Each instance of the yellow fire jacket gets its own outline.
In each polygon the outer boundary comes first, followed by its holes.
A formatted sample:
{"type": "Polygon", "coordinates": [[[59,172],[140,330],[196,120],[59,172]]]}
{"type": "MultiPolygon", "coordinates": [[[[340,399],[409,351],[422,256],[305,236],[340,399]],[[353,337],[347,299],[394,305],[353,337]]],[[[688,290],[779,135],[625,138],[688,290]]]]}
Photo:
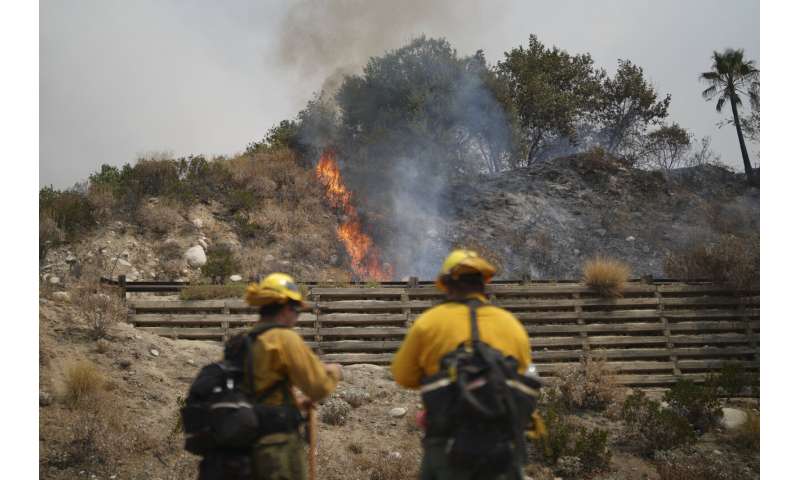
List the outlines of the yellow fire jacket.
{"type": "MultiPolygon", "coordinates": [[[[408,332],[400,348],[394,357],[391,369],[396,382],[400,385],[409,388],[418,388],[423,378],[438,372],[441,358],[446,354],[456,349],[459,344],[469,339],[471,335],[470,330],[469,309],[466,305],[458,303],[444,303],[426,311],[418,317],[408,332]]],[[[521,323],[509,312],[498,307],[489,305],[477,308],[477,320],[479,333],[481,340],[504,353],[517,359],[520,373],[525,373],[531,361],[531,355],[528,335],[521,323]]],[[[485,303],[489,303],[484,295],[472,295],[485,303]]]]}
{"type": "MultiPolygon", "coordinates": [[[[288,378],[291,386],[296,386],[313,401],[319,401],[334,391],[339,379],[327,372],[318,358],[304,342],[298,333],[288,328],[274,328],[260,335],[253,344],[253,363],[255,391],[258,394],[269,388],[277,381],[288,378]]],[[[265,403],[277,405],[284,401],[282,389],[278,389],[265,399],[265,403]]]]}

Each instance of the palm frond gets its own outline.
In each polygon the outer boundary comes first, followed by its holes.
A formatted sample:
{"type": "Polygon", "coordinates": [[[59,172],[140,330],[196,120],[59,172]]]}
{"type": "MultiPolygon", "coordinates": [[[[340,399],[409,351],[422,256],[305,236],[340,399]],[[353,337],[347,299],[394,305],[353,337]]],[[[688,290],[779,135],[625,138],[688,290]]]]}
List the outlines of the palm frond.
{"type": "Polygon", "coordinates": [[[721,95],[715,107],[717,112],[721,112],[725,105],[727,98],[727,97],[723,95],[722,97],[721,95]]]}
{"type": "Polygon", "coordinates": [[[707,88],[701,92],[702,97],[706,100],[709,100],[713,98],[717,95],[717,87],[716,85],[712,85],[707,88]]]}

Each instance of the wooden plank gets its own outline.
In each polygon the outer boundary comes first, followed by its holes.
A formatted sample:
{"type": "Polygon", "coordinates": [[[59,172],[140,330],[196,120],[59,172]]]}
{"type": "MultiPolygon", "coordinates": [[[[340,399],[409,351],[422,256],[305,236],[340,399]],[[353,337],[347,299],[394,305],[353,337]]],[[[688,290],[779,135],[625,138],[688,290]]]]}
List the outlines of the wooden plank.
{"type": "MultiPolygon", "coordinates": [[[[699,310],[664,310],[662,315],[670,319],[692,319],[696,318],[701,319],[724,318],[737,318],[739,315],[739,309],[730,309],[726,310],[722,309],[703,309],[699,310]]],[[[746,315],[758,317],[759,315],[759,309],[745,309],[744,311],[746,315]]]]}
{"type": "Polygon", "coordinates": [[[674,344],[671,339],[671,332],[669,318],[663,315],[664,309],[663,298],[658,286],[654,294],[658,301],[658,309],[664,330],[665,343],[668,351],[670,360],[673,366],[673,374],[679,376],[681,373],[680,369],[678,365],[677,358],[673,352],[674,344]]]}
{"type": "MultiPolygon", "coordinates": [[[[176,334],[178,338],[188,338],[201,339],[210,338],[221,339],[224,333],[222,327],[212,328],[205,327],[201,328],[184,327],[186,328],[164,327],[138,327],[143,331],[162,336],[171,337],[176,334]]],[[[314,334],[314,329],[298,328],[293,329],[304,338],[313,338],[314,334]]],[[[248,330],[241,328],[230,328],[231,335],[248,330]]]]}
{"type": "Polygon", "coordinates": [[[319,294],[313,294],[313,308],[314,322],[313,327],[315,332],[314,336],[317,346],[317,350],[316,352],[318,356],[323,353],[322,345],[322,337],[320,331],[321,329],[320,312],[319,306],[320,296],[319,294]]]}
{"type": "Polygon", "coordinates": [[[671,331],[720,331],[743,330],[747,329],[746,322],[740,321],[693,321],[691,322],[675,322],[671,323],[671,331]]]}
{"type": "MultiPolygon", "coordinates": [[[[646,375],[617,375],[616,379],[619,384],[629,386],[644,386],[667,385],[675,383],[678,378],[673,374],[666,375],[662,374],[650,374],[646,375]]],[[[706,378],[706,374],[683,374],[679,377],[697,382],[704,382],[706,378]]]]}
{"type": "MultiPolygon", "coordinates": [[[[591,350],[590,354],[593,358],[611,360],[657,358],[670,359],[673,355],[677,357],[674,363],[681,361],[681,357],[721,357],[732,356],[737,357],[750,356],[758,351],[748,347],[719,348],[709,347],[707,348],[681,348],[672,350],[665,348],[633,348],[611,349],[600,348],[591,350]]],[[[546,361],[579,360],[584,354],[583,350],[575,349],[568,350],[533,350],[534,362],[546,361]]]]}
{"type": "MultiPolygon", "coordinates": [[[[679,360],[679,365],[682,370],[715,370],[721,368],[724,364],[732,362],[730,360],[722,359],[706,359],[702,360],[694,359],[689,360],[679,360]]],[[[759,369],[759,361],[737,361],[736,363],[747,369],[759,369]]]]}
{"type": "Polygon", "coordinates": [[[344,336],[359,337],[381,337],[404,336],[407,330],[406,328],[402,327],[336,327],[332,328],[320,328],[320,335],[323,337],[340,337],[344,336]]]}
{"type": "Polygon", "coordinates": [[[386,351],[395,352],[399,347],[402,341],[375,341],[353,340],[339,340],[337,341],[324,341],[320,343],[320,348],[329,353],[334,352],[359,352],[386,351]]]}
{"type": "MultiPolygon", "coordinates": [[[[747,343],[748,341],[747,335],[742,333],[721,333],[717,334],[705,334],[699,335],[695,334],[677,335],[672,335],[671,339],[675,345],[698,344],[738,344],[747,343]]],[[[754,334],[753,338],[758,342],[759,334],[754,334]]]]}
{"type": "Polygon", "coordinates": [[[406,291],[406,285],[395,287],[380,287],[376,288],[362,287],[330,288],[332,287],[312,287],[310,294],[312,296],[317,295],[328,298],[352,298],[356,299],[361,298],[399,296],[406,291]]]}
{"type": "Polygon", "coordinates": [[[164,300],[151,300],[129,299],[128,306],[136,311],[153,310],[217,310],[221,312],[225,305],[225,300],[190,300],[186,301],[164,300]]]}
{"type": "Polygon", "coordinates": [[[390,363],[393,357],[393,354],[382,354],[360,353],[347,353],[343,354],[325,354],[320,357],[323,362],[333,363],[350,364],[366,363],[380,365],[386,365],[390,363]]]}
{"type": "MultiPolygon", "coordinates": [[[[254,325],[258,320],[258,316],[248,315],[235,315],[237,314],[226,315],[219,313],[217,314],[134,314],[129,316],[129,322],[137,326],[209,326],[220,325],[226,317],[230,325],[254,325]]],[[[313,324],[313,319],[306,314],[301,314],[298,321],[299,325],[308,325],[313,324]]]]}
{"type": "MultiPolygon", "coordinates": [[[[582,341],[581,346],[582,351],[585,356],[589,350],[589,345],[587,339],[587,333],[585,328],[580,330],[579,335],[582,341]]],[[[582,315],[582,306],[578,303],[576,303],[574,308],[577,318],[577,322],[578,326],[585,326],[585,322],[582,315]]],[[[576,301],[580,301],[580,293],[573,293],[572,296],[576,301]]]]}

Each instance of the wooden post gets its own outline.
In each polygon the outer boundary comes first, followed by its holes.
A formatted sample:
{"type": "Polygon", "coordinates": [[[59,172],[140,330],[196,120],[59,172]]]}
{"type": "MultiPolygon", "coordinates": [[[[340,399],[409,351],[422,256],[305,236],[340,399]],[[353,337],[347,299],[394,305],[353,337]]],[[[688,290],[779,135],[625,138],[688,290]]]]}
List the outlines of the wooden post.
{"type": "Polygon", "coordinates": [[[126,276],[124,275],[119,275],[118,278],[118,285],[120,288],[121,293],[121,297],[124,301],[127,297],[127,283],[126,276]]]}
{"type": "Polygon", "coordinates": [[[758,346],[756,345],[750,317],[746,313],[745,304],[743,300],[743,296],[739,295],[738,299],[737,312],[739,317],[745,324],[746,334],[748,342],[748,346],[754,350],[754,360],[760,363],[760,355],[758,346]]]}
{"type": "Polygon", "coordinates": [[[411,276],[413,277],[409,277],[408,282],[408,287],[411,288],[416,288],[418,284],[418,278],[415,276],[411,276]]]}
{"type": "Polygon", "coordinates": [[[314,303],[313,312],[315,316],[314,324],[315,334],[314,336],[316,345],[316,351],[317,355],[323,355],[323,350],[321,346],[322,338],[320,331],[321,328],[320,311],[319,303],[320,295],[316,293],[313,297],[314,303]]]}
{"type": "Polygon", "coordinates": [[[222,337],[223,343],[227,342],[230,336],[229,331],[229,320],[230,310],[228,302],[224,300],[222,312],[224,316],[221,322],[222,333],[222,337]]]}
{"type": "Polygon", "coordinates": [[[410,300],[408,291],[404,291],[401,295],[401,300],[403,303],[403,313],[405,316],[405,321],[404,323],[406,328],[410,328],[411,324],[411,315],[410,300]]]}
{"type": "Polygon", "coordinates": [[[581,358],[588,360],[590,353],[590,349],[588,341],[588,337],[585,326],[585,321],[582,315],[582,307],[580,304],[580,293],[573,293],[572,296],[575,301],[574,308],[577,318],[577,324],[582,327],[579,333],[581,340],[581,345],[582,351],[581,358]]]}
{"type": "Polygon", "coordinates": [[[677,357],[674,352],[674,344],[671,339],[671,331],[668,317],[664,315],[663,297],[660,291],[660,286],[656,286],[654,293],[657,299],[659,313],[667,348],[669,355],[669,357],[673,367],[673,375],[678,379],[682,374],[681,370],[680,370],[677,357]]]}

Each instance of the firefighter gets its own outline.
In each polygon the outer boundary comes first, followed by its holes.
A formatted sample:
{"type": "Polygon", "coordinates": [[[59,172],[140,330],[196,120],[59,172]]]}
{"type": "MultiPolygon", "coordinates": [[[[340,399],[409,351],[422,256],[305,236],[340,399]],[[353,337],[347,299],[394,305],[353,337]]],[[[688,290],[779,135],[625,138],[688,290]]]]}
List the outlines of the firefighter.
{"type": "MultiPolygon", "coordinates": [[[[341,364],[323,364],[305,343],[299,334],[290,328],[272,328],[257,337],[252,350],[254,393],[256,397],[267,395],[263,402],[268,405],[293,405],[299,409],[321,400],[333,392],[343,373],[341,364]],[[304,394],[306,398],[297,398],[291,393],[294,386],[304,394]]],[[[266,434],[257,441],[253,448],[252,456],[253,478],[257,480],[305,480],[308,474],[303,437],[296,425],[284,431],[266,434]]],[[[292,327],[297,323],[300,312],[307,308],[300,290],[291,276],[281,273],[272,273],[259,283],[248,285],[245,297],[248,304],[259,308],[260,322],[292,327]]]]}
{"type": "MultiPolygon", "coordinates": [[[[395,381],[401,386],[412,389],[419,389],[424,379],[439,372],[442,358],[468,341],[471,335],[469,302],[477,303],[480,308],[475,309],[480,340],[507,356],[511,356],[516,360],[518,373],[525,375],[532,361],[528,335],[522,325],[510,312],[489,304],[485,291],[485,287],[497,270],[474,251],[459,249],[453,251],[444,261],[435,285],[446,294],[446,301],[426,311],[416,319],[395,356],[391,368],[395,381]]],[[[422,480],[476,479],[487,480],[514,479],[521,478],[522,462],[511,460],[491,473],[456,464],[448,458],[447,437],[441,437],[432,432],[429,424],[423,443],[424,452],[420,475],[422,480]]],[[[457,422],[470,420],[457,418],[457,422]]]]}

